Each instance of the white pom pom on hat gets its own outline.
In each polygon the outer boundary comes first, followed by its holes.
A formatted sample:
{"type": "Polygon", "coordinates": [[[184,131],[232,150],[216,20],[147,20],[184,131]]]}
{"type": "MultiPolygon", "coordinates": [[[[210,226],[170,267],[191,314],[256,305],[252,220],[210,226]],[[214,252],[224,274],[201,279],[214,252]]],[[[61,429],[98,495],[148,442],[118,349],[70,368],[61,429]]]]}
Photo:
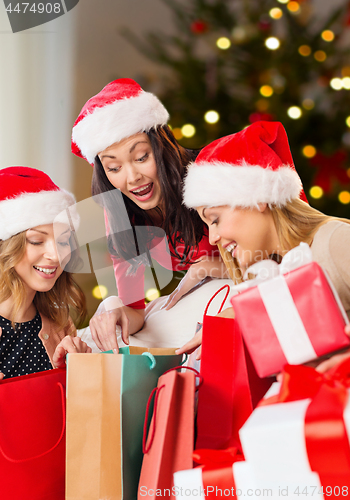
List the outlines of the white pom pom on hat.
{"type": "Polygon", "coordinates": [[[86,102],[74,124],[72,132],[72,152],[76,155],[87,160],[90,164],[94,164],[94,159],[96,155],[111,145],[137,133],[146,132],[153,128],[167,124],[169,116],[167,110],[154,94],[145,91],[134,80],[127,78],[115,80],[104,87],[101,91],[86,102]]]}
{"type": "Polygon", "coordinates": [[[184,204],[191,209],[202,206],[224,206],[248,208],[255,207],[260,203],[281,207],[293,199],[300,197],[303,201],[307,201],[300,178],[295,169],[286,132],[281,123],[277,122],[260,121],[254,123],[238,133],[223,137],[211,143],[202,149],[194,163],[189,165],[184,186],[184,204]]]}
{"type": "Polygon", "coordinates": [[[48,175],[41,171],[33,168],[21,166],[15,166],[2,169],[0,169],[0,240],[5,240],[16,234],[34,227],[41,225],[53,223],[55,218],[62,212],[69,207],[75,204],[75,199],[73,195],[67,191],[59,188],[51,179],[48,175]]]}

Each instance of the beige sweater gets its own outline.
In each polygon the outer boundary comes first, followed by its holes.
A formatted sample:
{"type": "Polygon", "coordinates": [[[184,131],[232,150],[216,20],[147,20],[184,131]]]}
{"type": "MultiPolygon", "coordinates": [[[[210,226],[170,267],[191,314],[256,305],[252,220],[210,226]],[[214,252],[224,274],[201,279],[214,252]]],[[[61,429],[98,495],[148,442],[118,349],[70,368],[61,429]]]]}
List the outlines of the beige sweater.
{"type": "Polygon", "coordinates": [[[350,224],[339,221],[331,221],[321,226],[315,235],[311,247],[313,259],[327,271],[339,295],[340,299],[350,320],[350,224]]]}

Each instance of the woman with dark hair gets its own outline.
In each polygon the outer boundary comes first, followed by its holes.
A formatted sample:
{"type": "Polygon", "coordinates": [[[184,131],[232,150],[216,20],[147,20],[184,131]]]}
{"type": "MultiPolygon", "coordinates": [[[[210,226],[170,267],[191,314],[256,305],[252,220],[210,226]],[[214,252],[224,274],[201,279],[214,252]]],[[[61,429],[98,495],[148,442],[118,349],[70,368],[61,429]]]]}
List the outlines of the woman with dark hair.
{"type": "Polygon", "coordinates": [[[159,100],[152,94],[143,91],[137,83],[130,79],[119,79],[109,84],[85,104],[74,125],[72,136],[72,152],[94,165],[92,195],[99,195],[106,212],[106,224],[110,251],[113,261],[119,296],[122,302],[109,313],[93,317],[90,323],[91,334],[97,346],[103,349],[117,349],[115,325],[121,325],[123,342],[128,343],[128,336],[140,330],[144,322],[144,278],[145,264],[150,263],[150,255],[166,268],[178,271],[189,270],[177,289],[169,298],[166,307],[171,308],[180,297],[206,276],[223,277],[226,271],[216,246],[209,245],[207,231],[198,214],[187,209],[182,203],[182,187],[187,165],[196,158],[198,152],[185,149],[177,143],[167,123],[168,113],[159,100]],[[166,235],[166,239],[162,238],[162,233],[166,235]]]}

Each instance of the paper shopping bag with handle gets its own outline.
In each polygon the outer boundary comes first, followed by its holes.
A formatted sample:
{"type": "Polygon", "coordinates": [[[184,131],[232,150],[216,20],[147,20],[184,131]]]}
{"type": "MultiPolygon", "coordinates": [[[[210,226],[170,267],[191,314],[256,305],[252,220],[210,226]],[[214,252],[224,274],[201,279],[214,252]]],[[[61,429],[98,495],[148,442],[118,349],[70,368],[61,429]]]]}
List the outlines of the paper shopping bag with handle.
{"type": "Polygon", "coordinates": [[[173,349],[150,349],[135,347],[121,348],[119,354],[69,354],[67,369],[67,442],[66,465],[66,500],[94,500],[106,498],[110,500],[135,500],[137,496],[137,489],[142,462],[142,445],[143,427],[147,402],[150,393],[157,384],[159,377],[168,369],[177,366],[181,363],[181,356],[176,356],[173,349]]]}
{"type": "Polygon", "coordinates": [[[245,350],[241,334],[234,319],[207,315],[209,304],[219,292],[226,289],[225,301],[230,291],[230,287],[226,285],[215,293],[208,303],[204,313],[201,361],[201,373],[204,381],[198,396],[197,431],[196,449],[206,448],[213,449],[225,449],[233,446],[240,447],[238,431],[252,412],[254,406],[264,395],[272,383],[272,379],[260,379],[257,375],[251,362],[247,358],[248,354],[245,350]]]}
{"type": "Polygon", "coordinates": [[[200,375],[194,368],[184,367],[185,372],[179,372],[174,369],[169,370],[159,378],[157,387],[152,392],[147,407],[144,429],[143,444],[143,450],[144,454],[139,484],[138,495],[139,500],[146,496],[148,500],[156,499],[157,492],[162,492],[162,497],[171,498],[174,484],[173,479],[173,474],[178,471],[191,468],[193,463],[192,456],[194,444],[194,411],[195,377],[200,375]],[[154,394],[154,406],[152,419],[147,437],[148,410],[150,405],[154,394]]]}
{"type": "Polygon", "coordinates": [[[65,476],[65,391],[66,369],[55,369],[7,379],[0,381],[0,500],[64,500],[65,476]]]}

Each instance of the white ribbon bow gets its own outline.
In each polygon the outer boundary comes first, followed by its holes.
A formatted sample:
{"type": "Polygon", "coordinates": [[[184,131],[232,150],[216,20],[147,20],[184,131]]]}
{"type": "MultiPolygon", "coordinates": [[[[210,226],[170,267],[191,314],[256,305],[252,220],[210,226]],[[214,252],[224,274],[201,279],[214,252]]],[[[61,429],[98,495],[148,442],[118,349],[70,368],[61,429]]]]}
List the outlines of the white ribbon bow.
{"type": "Polygon", "coordinates": [[[266,281],[288,273],[297,268],[312,262],[312,253],[308,244],[301,242],[298,246],[286,253],[279,265],[274,260],[264,260],[256,263],[249,267],[244,274],[244,278],[246,281],[232,287],[232,291],[238,293],[258,285],[266,281]],[[252,274],[256,276],[254,279],[248,280],[248,274],[252,274]]]}

